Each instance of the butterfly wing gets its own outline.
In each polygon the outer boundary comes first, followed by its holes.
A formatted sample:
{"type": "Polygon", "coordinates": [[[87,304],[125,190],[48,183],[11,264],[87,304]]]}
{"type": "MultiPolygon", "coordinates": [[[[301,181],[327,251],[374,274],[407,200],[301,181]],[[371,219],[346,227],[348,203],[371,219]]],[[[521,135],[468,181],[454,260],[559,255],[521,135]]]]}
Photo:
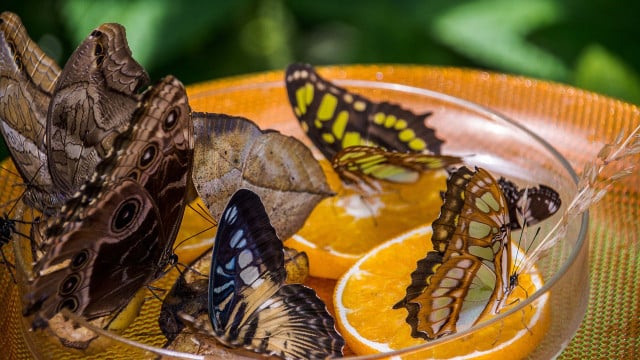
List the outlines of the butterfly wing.
{"type": "Polygon", "coordinates": [[[0,129],[14,163],[24,182],[29,185],[24,198],[26,202],[42,211],[48,208],[58,209],[64,200],[52,183],[51,177],[46,165],[45,129],[47,113],[56,81],[60,73],[60,67],[46,55],[28,35],[18,16],[9,12],[3,12],[0,16],[0,129]]]}
{"type": "Polygon", "coordinates": [[[169,76],[144,94],[130,129],[119,136],[114,143],[121,149],[110,154],[97,168],[91,180],[85,183],[77,195],[68,200],[57,218],[53,219],[45,231],[46,239],[45,255],[34,266],[35,279],[29,283],[29,291],[25,296],[25,315],[37,313],[33,326],[46,326],[45,320],[50,318],[62,308],[67,308],[89,319],[115,314],[126,305],[136,291],[162,275],[171,259],[173,244],[183,213],[193,145],[191,125],[185,91],[179,80],[169,76]]]}
{"type": "Polygon", "coordinates": [[[418,262],[417,268],[412,274],[412,283],[407,289],[407,295],[394,308],[406,307],[408,311],[407,321],[412,328],[412,336],[432,339],[468,328],[488,313],[495,314],[501,301],[505,298],[511,285],[509,280],[511,263],[510,230],[507,203],[497,183],[489,173],[483,169],[470,170],[463,167],[452,174],[448,182],[440,217],[434,222],[432,238],[436,251],[428,253],[426,258],[418,262]]]}
{"type": "Polygon", "coordinates": [[[253,351],[289,358],[319,358],[341,356],[344,341],[335,329],[333,319],[328,313],[325,306],[312,290],[299,284],[283,285],[286,277],[282,244],[270,223],[259,197],[249,190],[241,189],[234,195],[223,213],[215,240],[210,279],[209,312],[215,333],[220,341],[230,346],[242,346],[253,351]]]}
{"type": "Polygon", "coordinates": [[[347,147],[338,152],[332,161],[332,165],[344,181],[357,183],[364,182],[368,184],[375,179],[399,183],[411,183],[416,181],[423,171],[442,169],[454,164],[459,163],[461,159],[453,156],[435,155],[420,153],[404,153],[393,151],[388,151],[381,147],[360,145],[347,147]]]}
{"type": "Polygon", "coordinates": [[[134,60],[128,46],[124,27],[118,24],[103,24],[94,30],[78,47],[68,60],[58,79],[49,108],[46,131],[48,164],[54,183],[66,193],[73,194],[88,178],[94,171],[96,166],[108,153],[116,136],[127,129],[138,101],[137,92],[149,83],[149,77],[143,67],[134,60]]]}
{"type": "Polygon", "coordinates": [[[88,207],[79,199],[77,204],[66,209],[70,214],[65,223],[58,223],[48,228],[46,234],[53,243],[47,248],[44,258],[38,262],[34,268],[36,276],[26,296],[25,316],[38,312],[33,324],[35,328],[47,326],[45,320],[52,317],[63,308],[91,319],[112,314],[123,308],[139,289],[153,279],[155,271],[150,271],[147,261],[160,258],[165,250],[160,241],[163,232],[157,208],[151,195],[139,184],[132,180],[126,179],[118,183],[108,184],[86,184],[84,192],[97,206],[88,207]]]}
{"type": "Polygon", "coordinates": [[[435,131],[424,124],[430,113],[417,115],[399,106],[387,102],[375,103],[359,95],[352,93],[321,78],[309,64],[292,64],[287,68],[285,80],[289,99],[295,114],[299,120],[304,131],[318,149],[322,152],[326,159],[332,159],[343,148],[356,145],[374,145],[401,152],[430,152],[438,155],[443,141],[435,136],[435,131]]]}
{"type": "Polygon", "coordinates": [[[552,188],[542,184],[537,187],[531,187],[520,189],[516,184],[502,177],[497,181],[507,201],[512,230],[521,229],[525,223],[529,226],[534,225],[554,215],[559,209],[562,203],[559,193],[552,188]]]}

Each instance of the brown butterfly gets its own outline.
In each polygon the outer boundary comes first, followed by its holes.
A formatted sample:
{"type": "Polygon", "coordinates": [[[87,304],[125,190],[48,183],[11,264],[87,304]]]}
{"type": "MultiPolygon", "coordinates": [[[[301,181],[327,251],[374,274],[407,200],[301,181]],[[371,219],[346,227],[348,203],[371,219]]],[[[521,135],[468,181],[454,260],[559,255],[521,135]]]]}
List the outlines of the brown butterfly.
{"type": "Polygon", "coordinates": [[[48,320],[61,310],[66,309],[89,320],[114,315],[126,305],[138,290],[162,276],[175,258],[172,247],[184,212],[186,190],[190,180],[193,149],[193,131],[190,119],[190,110],[184,88],[176,78],[168,76],[144,93],[133,115],[131,126],[114,140],[114,149],[97,167],[90,180],[83,185],[78,194],[68,200],[58,216],[50,221],[45,231],[45,256],[34,265],[33,278],[28,285],[28,291],[24,297],[24,316],[35,315],[31,325],[35,328],[45,327],[48,320]]]}
{"type": "Polygon", "coordinates": [[[47,150],[45,144],[45,132],[48,109],[57,79],[61,71],[58,65],[50,58],[31,40],[18,16],[9,12],[3,12],[0,16],[0,129],[10,154],[23,180],[29,184],[24,200],[29,204],[43,208],[51,204],[55,207],[59,205],[63,199],[61,192],[53,185],[47,163],[47,150]]]}
{"type": "Polygon", "coordinates": [[[54,184],[68,194],[73,194],[87,179],[94,171],[95,167],[111,148],[114,138],[128,127],[132,113],[136,107],[139,91],[148,85],[150,79],[143,67],[134,60],[127,43],[125,29],[120,24],[108,23],[97,27],[79,46],[68,60],[57,81],[49,108],[46,126],[47,150],[48,165],[54,184]]]}
{"type": "Polygon", "coordinates": [[[0,128],[11,155],[27,187],[26,203],[48,214],[55,213],[60,207],[94,171],[97,164],[106,154],[117,134],[125,130],[138,100],[137,92],[149,82],[148,76],[144,70],[132,57],[126,41],[124,28],[116,24],[104,24],[94,30],[72,55],[62,71],[28,36],[18,17],[6,11],[0,18],[1,37],[0,45],[0,128]]]}

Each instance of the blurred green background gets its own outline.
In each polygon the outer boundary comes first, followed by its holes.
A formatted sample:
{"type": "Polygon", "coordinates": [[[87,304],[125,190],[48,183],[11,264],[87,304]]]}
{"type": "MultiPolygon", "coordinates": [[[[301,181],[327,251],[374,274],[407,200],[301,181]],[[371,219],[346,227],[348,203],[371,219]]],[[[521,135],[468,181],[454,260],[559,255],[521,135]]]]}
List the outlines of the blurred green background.
{"type": "Polygon", "coordinates": [[[104,22],[118,22],[126,26],[129,42],[134,56],[156,80],[170,72],[187,84],[222,77],[274,69],[283,69],[289,62],[304,61],[314,64],[381,63],[422,64],[479,68],[557,81],[605,94],[640,105],[640,59],[638,15],[640,11],[640,2],[608,0],[476,0],[335,1],[251,0],[226,1],[204,0],[185,1],[167,0],[108,1],[63,0],[52,1],[36,0],[26,1],[4,0],[4,9],[16,12],[22,19],[30,35],[51,56],[61,64],[92,29],[104,22]]]}

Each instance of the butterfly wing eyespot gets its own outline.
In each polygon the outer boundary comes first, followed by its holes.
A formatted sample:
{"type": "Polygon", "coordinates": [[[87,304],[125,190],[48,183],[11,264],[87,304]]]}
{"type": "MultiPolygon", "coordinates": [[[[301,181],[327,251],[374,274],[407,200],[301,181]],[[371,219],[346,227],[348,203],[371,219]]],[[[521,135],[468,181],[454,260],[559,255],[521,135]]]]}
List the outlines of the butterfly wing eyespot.
{"type": "Polygon", "coordinates": [[[115,234],[125,229],[135,221],[138,215],[140,209],[142,205],[138,199],[133,198],[133,199],[128,200],[124,203],[116,210],[114,218],[111,226],[115,234]]]}
{"type": "Polygon", "coordinates": [[[60,287],[58,291],[60,295],[64,296],[68,295],[72,293],[76,290],[78,285],[81,281],[81,279],[79,275],[74,273],[72,273],[65,278],[60,287]]]}
{"type": "MultiPolygon", "coordinates": [[[[136,111],[129,129],[118,136],[114,142],[119,151],[113,152],[96,167],[96,175],[83,185],[80,191],[66,202],[64,211],[47,227],[45,255],[34,264],[35,277],[28,285],[29,289],[25,296],[24,316],[35,315],[31,325],[35,328],[42,327],[62,308],[69,308],[76,314],[88,320],[110,319],[118,314],[142,287],[157,279],[171,262],[173,245],[186,203],[185,197],[192,159],[191,123],[187,117],[188,111],[181,112],[174,129],[187,135],[182,139],[176,139],[173,134],[161,131],[162,125],[156,114],[165,112],[169,106],[180,106],[188,109],[186,94],[181,82],[168,76],[143,95],[140,107],[149,108],[145,111],[136,111]],[[156,156],[144,157],[146,161],[153,157],[157,165],[141,168],[139,159],[148,143],[154,143],[168,155],[159,158],[160,151],[154,147],[152,151],[156,156]],[[172,206],[160,206],[163,201],[172,206]],[[87,234],[92,234],[91,241],[87,240],[87,234]]],[[[77,347],[88,345],[72,342],[77,347]]]]}
{"type": "Polygon", "coordinates": [[[321,358],[342,356],[344,341],[335,328],[335,322],[313,290],[298,284],[284,284],[286,276],[282,242],[276,235],[259,197],[251,191],[242,189],[233,195],[223,213],[214,245],[209,282],[209,314],[216,338],[227,346],[240,347],[259,353],[288,358],[321,358]]]}

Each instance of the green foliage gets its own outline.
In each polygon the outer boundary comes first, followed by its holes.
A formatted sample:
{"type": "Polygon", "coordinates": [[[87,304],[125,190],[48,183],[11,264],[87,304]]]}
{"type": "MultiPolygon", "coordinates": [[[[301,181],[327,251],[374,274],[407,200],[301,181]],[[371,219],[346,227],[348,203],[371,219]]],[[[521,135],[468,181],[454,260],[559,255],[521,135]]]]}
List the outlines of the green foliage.
{"type": "Polygon", "coordinates": [[[405,63],[473,67],[565,82],[638,103],[638,71],[640,64],[639,48],[629,42],[640,37],[640,28],[634,25],[640,6],[631,1],[589,0],[463,0],[345,1],[243,0],[235,1],[197,0],[186,2],[167,0],[97,1],[71,0],[32,0],[28,3],[10,0],[7,7],[21,16],[31,34],[47,52],[62,63],[91,29],[104,22],[119,22],[126,26],[129,41],[135,57],[144,65],[155,80],[169,72],[189,83],[238,74],[282,68],[291,61],[306,61],[315,64],[378,63],[405,63]]]}

